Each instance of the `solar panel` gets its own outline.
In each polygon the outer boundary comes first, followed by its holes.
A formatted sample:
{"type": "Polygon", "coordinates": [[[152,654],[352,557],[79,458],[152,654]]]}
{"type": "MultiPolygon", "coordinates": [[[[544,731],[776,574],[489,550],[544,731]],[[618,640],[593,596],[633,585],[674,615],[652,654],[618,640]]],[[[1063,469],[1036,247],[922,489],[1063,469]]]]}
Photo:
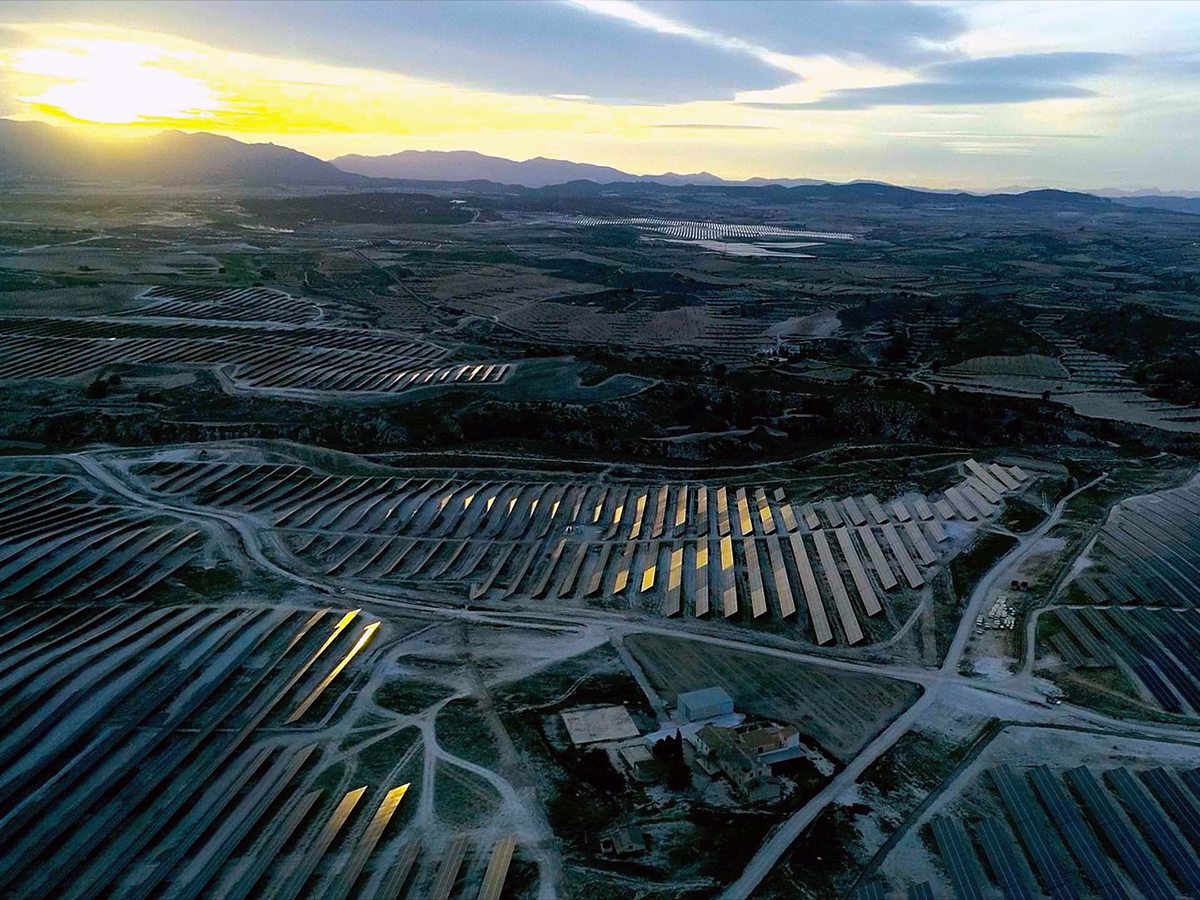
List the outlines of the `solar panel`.
{"type": "Polygon", "coordinates": [[[1189,839],[1195,849],[1200,850],[1200,807],[1171,776],[1165,769],[1158,768],[1140,773],[1141,777],[1184,835],[1189,839]]]}
{"type": "Polygon", "coordinates": [[[857,589],[864,608],[869,616],[882,612],[882,608],[856,549],[854,546],[847,528],[837,528],[835,532],[842,552],[850,567],[853,580],[857,589]]]}
{"type": "Polygon", "coordinates": [[[885,511],[884,511],[876,497],[872,494],[867,494],[863,499],[868,511],[876,524],[882,524],[889,520],[885,511]]]}
{"type": "Polygon", "coordinates": [[[1167,883],[1158,867],[1119,812],[1111,797],[1102,787],[1091,771],[1084,766],[1066,771],[1065,776],[1098,827],[1116,850],[1122,862],[1146,895],[1154,900],[1171,900],[1178,895],[1167,883]]]}
{"type": "Polygon", "coordinates": [[[931,826],[940,855],[945,865],[958,897],[962,900],[984,900],[984,893],[982,887],[983,878],[969,840],[960,822],[944,816],[935,816],[931,821],[931,826]]]}
{"type": "Polygon", "coordinates": [[[1001,819],[986,819],[979,824],[977,832],[989,865],[1008,900],[1026,900],[1037,893],[1033,874],[1014,836],[1001,819]]]}
{"type": "Polygon", "coordinates": [[[1107,900],[1124,900],[1127,896],[1113,874],[1107,858],[1095,836],[1088,828],[1073,801],[1059,782],[1046,766],[1038,766],[1030,772],[1030,779],[1084,874],[1107,900]]]}
{"type": "Polygon", "coordinates": [[[842,501],[843,506],[852,523],[856,526],[861,526],[866,524],[866,517],[864,516],[854,498],[848,497],[842,501]]]}
{"type": "Polygon", "coordinates": [[[858,530],[859,536],[867,550],[872,564],[876,571],[882,587],[887,591],[896,586],[898,582],[891,569],[889,564],[878,543],[873,529],[867,526],[861,526],[858,530]]]}
{"type": "Polygon", "coordinates": [[[833,640],[833,634],[821,599],[808,555],[804,545],[803,537],[799,532],[788,535],[805,597],[807,607],[813,626],[817,643],[824,644],[833,640]]]}
{"type": "Polygon", "coordinates": [[[1149,839],[1170,870],[1191,895],[1200,897],[1200,865],[1171,828],[1169,823],[1144,786],[1134,778],[1128,770],[1122,767],[1109,771],[1107,777],[1140,829],[1149,839]]]}
{"type": "Polygon", "coordinates": [[[1002,765],[990,770],[1003,802],[1038,873],[1041,882],[1056,900],[1075,900],[1078,896],[1078,890],[1074,879],[1062,866],[1058,851],[1051,842],[1043,814],[1037,806],[1028,787],[1018,779],[1008,766],[1002,765]]]}
{"type": "Polygon", "coordinates": [[[813,537],[826,581],[831,591],[848,644],[855,644],[862,640],[864,636],[851,603],[835,561],[825,531],[813,532],[813,537]]]}
{"type": "Polygon", "coordinates": [[[854,894],[854,900],[886,900],[886,895],[887,887],[880,879],[873,879],[867,881],[856,890],[854,894]]]}

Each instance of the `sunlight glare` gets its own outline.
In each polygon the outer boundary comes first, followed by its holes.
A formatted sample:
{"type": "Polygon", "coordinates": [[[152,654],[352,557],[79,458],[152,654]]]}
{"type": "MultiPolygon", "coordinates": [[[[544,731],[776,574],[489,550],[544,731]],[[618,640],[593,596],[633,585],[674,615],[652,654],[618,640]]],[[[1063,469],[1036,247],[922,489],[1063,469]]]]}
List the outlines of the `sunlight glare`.
{"type": "Polygon", "coordinates": [[[176,72],[159,64],[173,55],[167,51],[146,45],[121,41],[78,41],[70,48],[38,48],[16,51],[9,66],[21,74],[46,77],[59,81],[39,94],[18,98],[42,110],[85,122],[119,124],[167,120],[185,120],[209,113],[218,108],[219,99],[214,91],[201,80],[176,72]]]}

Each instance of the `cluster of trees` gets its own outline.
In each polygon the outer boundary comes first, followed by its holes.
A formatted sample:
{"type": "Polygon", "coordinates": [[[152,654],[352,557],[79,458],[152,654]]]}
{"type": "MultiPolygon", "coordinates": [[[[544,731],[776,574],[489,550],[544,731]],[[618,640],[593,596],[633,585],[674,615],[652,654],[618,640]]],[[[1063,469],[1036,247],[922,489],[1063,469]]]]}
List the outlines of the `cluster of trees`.
{"type": "Polygon", "coordinates": [[[1147,388],[1147,392],[1152,396],[1185,405],[1200,405],[1200,357],[1192,350],[1168,354],[1157,359],[1143,361],[1130,366],[1129,375],[1147,388]]]}
{"type": "Polygon", "coordinates": [[[86,386],[84,390],[84,396],[89,399],[102,399],[107,396],[111,388],[119,387],[121,383],[120,375],[114,374],[106,378],[102,377],[98,377],[86,386]]]}
{"type": "Polygon", "coordinates": [[[669,787],[675,790],[684,790],[691,786],[692,774],[685,760],[682,735],[678,729],[674,737],[668,735],[655,743],[652,748],[652,754],[667,766],[667,776],[666,781],[669,787]]]}

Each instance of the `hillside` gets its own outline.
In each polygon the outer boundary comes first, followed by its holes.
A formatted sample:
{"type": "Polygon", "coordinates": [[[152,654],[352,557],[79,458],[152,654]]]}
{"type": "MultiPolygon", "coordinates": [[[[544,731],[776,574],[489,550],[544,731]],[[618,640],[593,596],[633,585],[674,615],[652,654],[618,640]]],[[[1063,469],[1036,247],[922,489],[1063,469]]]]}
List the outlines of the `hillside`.
{"type": "Polygon", "coordinates": [[[635,175],[612,167],[541,157],[519,161],[467,151],[429,151],[408,150],[393,154],[378,156],[348,155],[332,159],[331,163],[344,171],[372,177],[422,181],[485,181],[536,188],[584,180],[602,184],[630,182],[652,182],[671,186],[744,184],[748,186],[820,184],[825,182],[809,179],[773,179],[758,177],[743,182],[729,181],[707,172],[684,174],[670,172],[654,175],[635,175]]]}
{"type": "Polygon", "coordinates": [[[37,177],[79,181],[105,180],[165,184],[234,184],[252,186],[365,186],[370,179],[342,171],[316,157],[273,144],[250,144],[211,134],[170,131],[133,141],[94,141],[69,130],[36,123],[0,119],[0,177],[37,177]]]}

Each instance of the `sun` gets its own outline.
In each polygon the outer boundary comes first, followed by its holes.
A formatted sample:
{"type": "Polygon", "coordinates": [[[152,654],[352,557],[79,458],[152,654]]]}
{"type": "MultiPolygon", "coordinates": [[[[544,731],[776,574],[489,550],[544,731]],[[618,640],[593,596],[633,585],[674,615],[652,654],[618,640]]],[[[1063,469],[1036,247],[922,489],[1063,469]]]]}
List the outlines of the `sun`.
{"type": "Polygon", "coordinates": [[[221,107],[220,97],[204,80],[170,69],[171,63],[179,59],[178,53],[149,45],[116,40],[78,40],[64,46],[18,50],[9,55],[8,68],[16,73],[37,78],[44,87],[40,92],[17,98],[45,115],[87,123],[124,124],[183,122],[209,115],[221,107]]]}

